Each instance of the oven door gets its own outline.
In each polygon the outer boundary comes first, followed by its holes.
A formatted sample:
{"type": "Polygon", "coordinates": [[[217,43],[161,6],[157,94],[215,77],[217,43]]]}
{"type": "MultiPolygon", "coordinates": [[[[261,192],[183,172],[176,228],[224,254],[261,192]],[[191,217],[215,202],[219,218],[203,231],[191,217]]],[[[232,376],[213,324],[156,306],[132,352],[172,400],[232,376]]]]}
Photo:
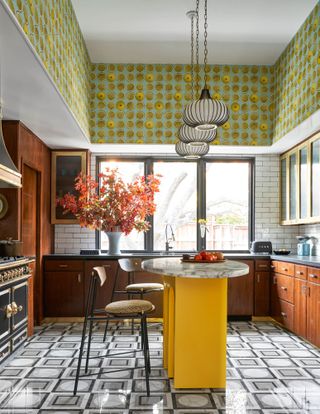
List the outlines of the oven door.
{"type": "Polygon", "coordinates": [[[28,287],[28,283],[29,282],[25,281],[12,287],[12,304],[11,302],[12,310],[12,327],[13,331],[17,330],[22,325],[27,322],[27,314],[28,308],[27,310],[28,287]]]}
{"type": "Polygon", "coordinates": [[[10,322],[12,317],[12,313],[10,292],[10,288],[4,288],[0,290],[0,342],[2,342],[10,333],[10,322]]]}

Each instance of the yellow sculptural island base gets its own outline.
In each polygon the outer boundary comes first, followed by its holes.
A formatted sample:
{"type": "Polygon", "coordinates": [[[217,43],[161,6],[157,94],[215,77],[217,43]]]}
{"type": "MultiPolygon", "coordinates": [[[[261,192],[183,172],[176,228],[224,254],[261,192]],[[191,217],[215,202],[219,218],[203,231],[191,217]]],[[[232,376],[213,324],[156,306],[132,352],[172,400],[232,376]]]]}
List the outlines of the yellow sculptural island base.
{"type": "Polygon", "coordinates": [[[226,349],[227,327],[227,279],[191,278],[164,276],[164,305],[163,314],[164,324],[163,329],[164,337],[163,352],[164,366],[167,370],[169,378],[174,378],[174,388],[226,388],[226,349]]]}

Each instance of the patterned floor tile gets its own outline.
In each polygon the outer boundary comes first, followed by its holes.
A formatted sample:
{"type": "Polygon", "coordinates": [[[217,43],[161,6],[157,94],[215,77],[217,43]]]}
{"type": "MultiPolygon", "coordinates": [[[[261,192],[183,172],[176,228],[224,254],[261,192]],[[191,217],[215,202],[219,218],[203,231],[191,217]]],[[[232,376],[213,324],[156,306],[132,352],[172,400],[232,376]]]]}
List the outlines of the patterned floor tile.
{"type": "MultiPolygon", "coordinates": [[[[82,325],[77,323],[67,324],[50,324],[37,327],[34,336],[9,360],[0,366],[0,413],[13,414],[142,414],[270,414],[320,414],[320,353],[318,349],[273,323],[255,322],[230,322],[228,329],[227,385],[226,390],[210,389],[175,389],[162,365],[162,339],[160,324],[149,327],[149,336],[152,361],[150,380],[151,396],[147,398],[144,371],[144,359],[138,351],[140,346],[139,331],[135,325],[135,335],[131,336],[130,326],[123,327],[113,323],[104,344],[103,340],[104,324],[98,324],[94,326],[91,356],[99,357],[90,360],[88,377],[80,379],[77,396],[73,396],[74,380],[80,343],[82,325]],[[115,355],[127,350],[127,354],[115,355]]],[[[80,373],[84,373],[84,359],[80,373]]]]}

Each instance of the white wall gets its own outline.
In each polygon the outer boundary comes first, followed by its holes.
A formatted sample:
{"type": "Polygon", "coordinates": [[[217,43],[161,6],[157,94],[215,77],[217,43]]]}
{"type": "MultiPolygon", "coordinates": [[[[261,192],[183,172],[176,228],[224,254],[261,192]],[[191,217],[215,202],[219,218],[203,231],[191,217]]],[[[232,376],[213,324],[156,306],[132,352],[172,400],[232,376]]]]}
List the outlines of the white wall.
{"type": "MultiPolygon", "coordinates": [[[[279,179],[280,175],[279,164],[279,156],[272,154],[270,155],[257,155],[255,158],[255,240],[270,240],[275,248],[286,248],[295,253],[297,242],[295,236],[299,234],[305,234],[318,236],[320,241],[320,225],[296,226],[279,226],[280,207],[279,190],[279,179]]],[[[76,225],[55,225],[55,253],[74,253],[79,254],[80,249],[91,249],[95,248],[95,232],[76,225]]],[[[94,154],[91,159],[91,174],[95,176],[96,159],[94,154]]]]}

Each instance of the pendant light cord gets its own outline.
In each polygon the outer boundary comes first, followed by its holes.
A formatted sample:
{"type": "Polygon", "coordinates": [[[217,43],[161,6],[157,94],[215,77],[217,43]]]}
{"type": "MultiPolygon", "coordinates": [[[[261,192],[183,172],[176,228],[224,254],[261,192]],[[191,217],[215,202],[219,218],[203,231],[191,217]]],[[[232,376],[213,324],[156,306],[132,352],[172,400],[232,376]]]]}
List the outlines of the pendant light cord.
{"type": "Polygon", "coordinates": [[[207,89],[207,80],[208,82],[207,75],[207,71],[208,67],[207,62],[208,51],[207,44],[207,35],[208,37],[207,31],[208,27],[207,18],[207,0],[205,0],[204,3],[204,79],[205,89],[207,89]]]}
{"type": "Polygon", "coordinates": [[[194,16],[192,13],[191,18],[191,96],[192,102],[194,99],[194,16]]]}
{"type": "Polygon", "coordinates": [[[199,84],[199,0],[197,0],[196,3],[196,72],[196,84],[195,86],[197,94],[198,94],[200,89],[199,84]]]}

